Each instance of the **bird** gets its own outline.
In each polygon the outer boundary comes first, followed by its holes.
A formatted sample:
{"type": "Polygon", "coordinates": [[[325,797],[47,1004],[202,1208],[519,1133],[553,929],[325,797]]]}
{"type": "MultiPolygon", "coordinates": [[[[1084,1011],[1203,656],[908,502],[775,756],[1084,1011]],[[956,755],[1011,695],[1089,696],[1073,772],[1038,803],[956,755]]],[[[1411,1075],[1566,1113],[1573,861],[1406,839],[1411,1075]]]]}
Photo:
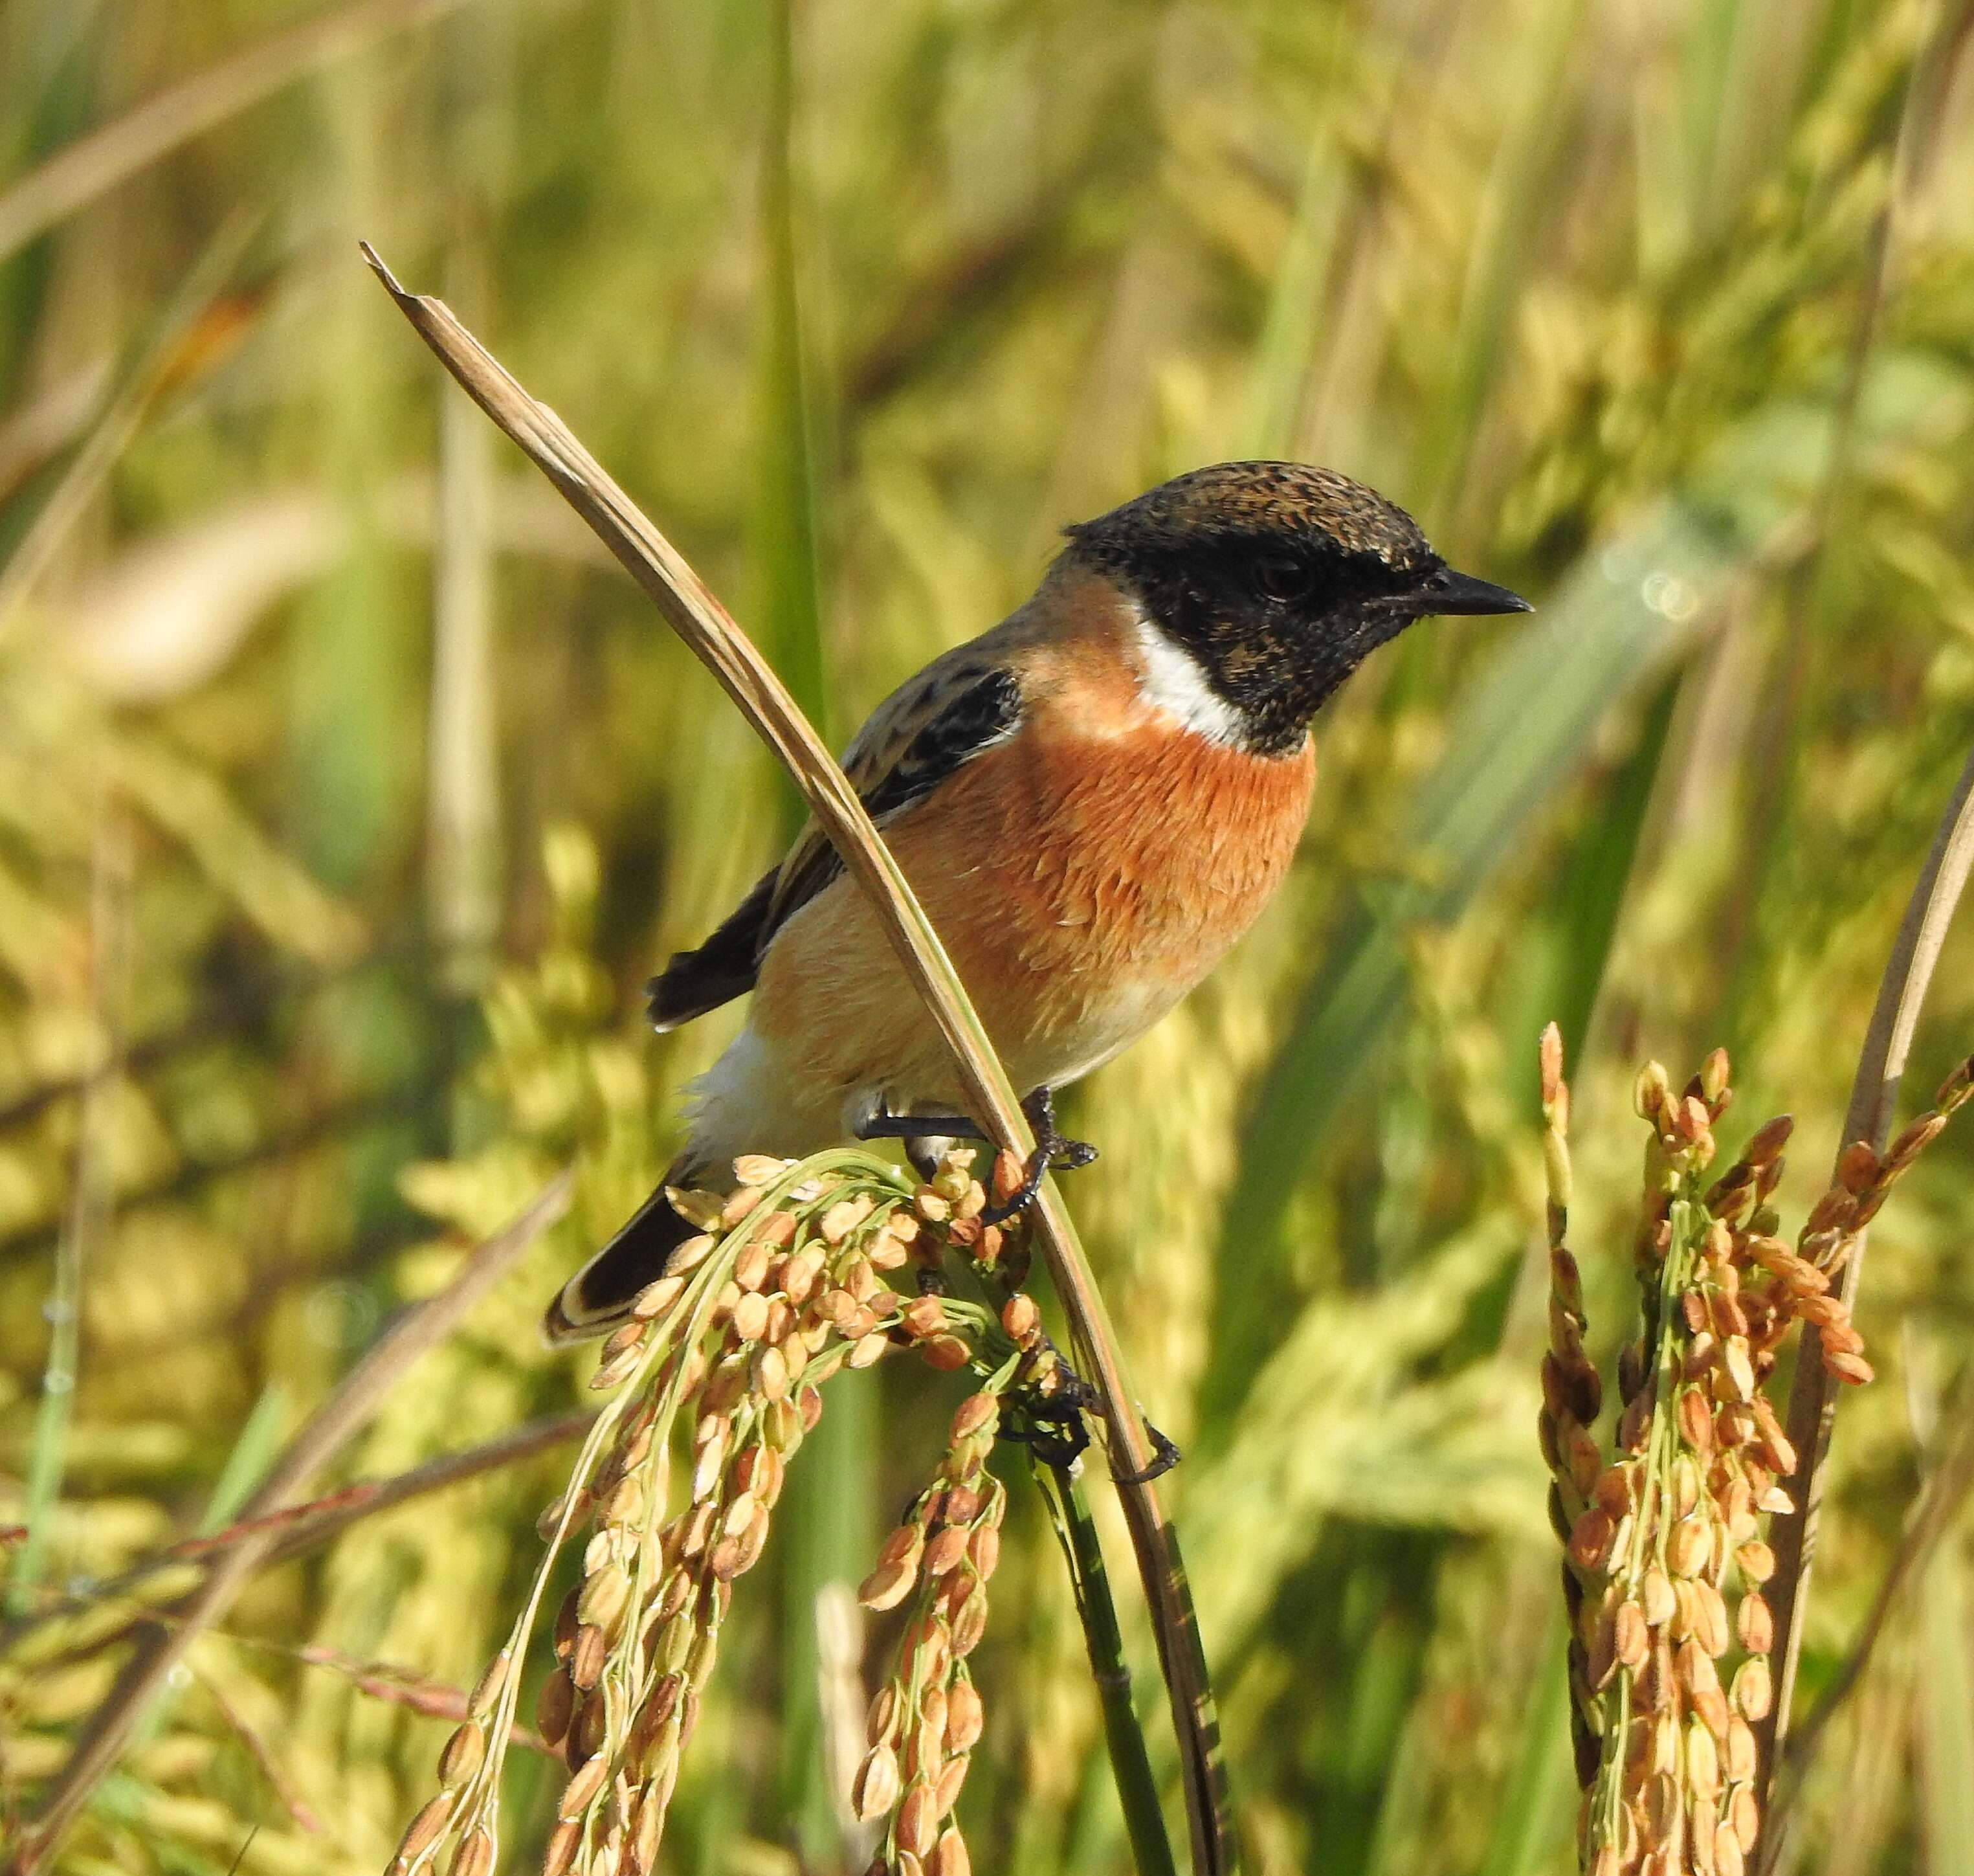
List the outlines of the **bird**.
{"type": "MultiPolygon", "coordinates": [[[[1094,1151],[1055,1132],[1053,1094],[1117,1056],[1206,976],[1254,922],[1287,873],[1305,824],[1317,773],[1311,720],[1365,658],[1421,616],[1528,612],[1517,594],[1450,568],[1404,509],[1340,472],[1290,461],[1243,461],[1195,468],[1065,533],[1066,542],[1030,599],[992,630],[936,658],[880,703],[848,746],[842,766],[937,930],[1038,1132],[1020,1202],[1053,1161],[1081,1164],[1094,1151]]],[[[796,1159],[846,1139],[900,1140],[923,1172],[958,1137],[976,1136],[952,1064],[862,891],[813,821],[703,944],[674,956],[649,986],[651,1025],[663,1034],[752,992],[744,1026],[690,1090],[687,1140],[657,1189],[550,1303],[543,1327],[551,1345],[605,1333],[697,1228],[671,1207],[667,1188],[733,1186],[732,1161],[749,1153],[796,1159]]]]}

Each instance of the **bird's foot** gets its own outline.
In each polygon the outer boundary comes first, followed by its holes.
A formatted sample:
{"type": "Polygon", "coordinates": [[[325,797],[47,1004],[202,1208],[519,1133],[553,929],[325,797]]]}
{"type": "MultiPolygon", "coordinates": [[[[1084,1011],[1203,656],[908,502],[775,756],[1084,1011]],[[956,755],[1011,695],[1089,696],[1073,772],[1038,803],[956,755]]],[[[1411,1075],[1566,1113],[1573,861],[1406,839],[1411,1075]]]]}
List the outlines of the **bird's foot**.
{"type": "Polygon", "coordinates": [[[1000,1435],[1004,1440],[1028,1445],[1038,1462],[1056,1470],[1066,1471],[1079,1460],[1091,1444],[1086,1412],[1096,1400],[1095,1393],[1044,1336],[1040,1347],[1053,1358],[1052,1375],[1047,1394],[1031,1384],[1011,1389],[1007,1402],[1014,1411],[1004,1417],[1000,1435]]]}
{"type": "MultiPolygon", "coordinates": [[[[1098,1158],[1098,1150],[1091,1143],[1063,1136],[1055,1125],[1052,1091],[1044,1086],[1023,1100],[1022,1108],[1036,1134],[1038,1145],[1029,1158],[1021,1184],[1002,1203],[991,1207],[981,1215],[984,1223],[997,1226],[1015,1217],[1031,1204],[1049,1170],[1080,1169],[1098,1158]]],[[[984,1142],[988,1137],[976,1121],[960,1114],[894,1113],[880,1103],[853,1127],[854,1136],[864,1140],[896,1140],[902,1143],[915,1169],[929,1180],[937,1174],[939,1159],[949,1143],[957,1139],[984,1142]]]]}
{"type": "Polygon", "coordinates": [[[1148,1484],[1171,1471],[1179,1463],[1182,1455],[1176,1444],[1147,1419],[1144,1423],[1144,1431],[1153,1448],[1153,1458],[1142,1468],[1135,1471],[1113,1471],[1112,1478],[1118,1484],[1148,1484]]]}
{"type": "MultiPolygon", "coordinates": [[[[1007,1399],[1013,1411],[1003,1421],[1002,1438],[1028,1445],[1042,1464],[1065,1470],[1082,1456],[1091,1443],[1089,1416],[1098,1406],[1098,1394],[1044,1338],[1044,1345],[1053,1359],[1053,1385],[1046,1396],[1031,1387],[1012,1390],[1007,1399]]],[[[1121,1484],[1146,1484],[1166,1474],[1181,1461],[1180,1448],[1159,1429],[1146,1419],[1143,1429],[1153,1451],[1147,1465],[1136,1471],[1112,1471],[1113,1481],[1121,1484]]]]}
{"type": "Polygon", "coordinates": [[[1052,1091],[1044,1086],[1023,1100],[1023,1110],[1035,1132],[1038,1144],[1028,1159],[1021,1183],[1001,1202],[990,1206],[981,1215],[984,1224],[998,1226],[1016,1216],[1033,1203],[1044,1178],[1051,1169],[1080,1169],[1093,1163],[1100,1155],[1092,1143],[1064,1136],[1056,1126],[1052,1091]]]}

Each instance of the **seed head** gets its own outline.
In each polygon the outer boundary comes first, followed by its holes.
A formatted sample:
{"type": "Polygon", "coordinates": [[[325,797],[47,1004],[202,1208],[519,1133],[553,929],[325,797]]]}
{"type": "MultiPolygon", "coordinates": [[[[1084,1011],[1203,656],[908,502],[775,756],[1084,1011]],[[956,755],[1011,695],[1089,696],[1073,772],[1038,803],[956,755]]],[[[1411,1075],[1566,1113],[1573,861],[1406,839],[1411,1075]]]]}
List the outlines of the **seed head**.
{"type": "Polygon", "coordinates": [[[451,1876],[490,1876],[495,1858],[495,1845],[491,1834],[484,1828],[476,1828],[467,1833],[455,1854],[451,1868],[451,1876]]]}
{"type": "Polygon", "coordinates": [[[871,1748],[861,1762],[852,1786],[851,1805],[857,1818],[867,1822],[885,1815],[897,1803],[901,1784],[897,1758],[887,1744],[871,1748]]]}
{"type": "Polygon", "coordinates": [[[1772,1698],[1772,1685],[1769,1664],[1765,1656],[1751,1655],[1736,1672],[1730,1692],[1734,1705],[1749,1722],[1759,1722],[1769,1712],[1772,1698]]]}

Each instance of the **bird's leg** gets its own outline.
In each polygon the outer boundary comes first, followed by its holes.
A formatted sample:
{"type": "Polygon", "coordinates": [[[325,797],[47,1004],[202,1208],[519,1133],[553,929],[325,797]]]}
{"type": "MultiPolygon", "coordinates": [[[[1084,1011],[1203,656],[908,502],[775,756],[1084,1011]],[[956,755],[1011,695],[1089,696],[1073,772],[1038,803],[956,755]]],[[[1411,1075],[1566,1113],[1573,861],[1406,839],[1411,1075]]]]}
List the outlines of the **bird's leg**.
{"type": "Polygon", "coordinates": [[[854,1129],[854,1137],[865,1140],[895,1139],[908,1143],[922,1138],[961,1138],[984,1142],[988,1137],[974,1121],[962,1115],[897,1115],[881,1106],[854,1129]]]}
{"type": "Polygon", "coordinates": [[[928,1182],[936,1175],[944,1143],[956,1138],[986,1142],[987,1136],[973,1120],[960,1115],[895,1115],[881,1102],[853,1128],[854,1136],[862,1140],[897,1140],[902,1143],[915,1170],[928,1182]]]}
{"type": "Polygon", "coordinates": [[[1052,1167],[1074,1170],[1088,1166],[1099,1156],[1094,1144],[1064,1137],[1056,1127],[1052,1090],[1044,1085],[1025,1098],[1021,1104],[1035,1133],[1038,1144],[1029,1159],[1022,1184],[1002,1204],[989,1207],[982,1215],[984,1222],[997,1226],[1016,1215],[1032,1203],[1045,1176],[1052,1167]]]}
{"type": "MultiPolygon", "coordinates": [[[[1056,1127],[1052,1090],[1043,1086],[1024,1099],[1021,1105],[1038,1138],[1021,1186],[1002,1205],[990,1208],[982,1215],[985,1223],[998,1225],[1017,1215],[1032,1202],[1049,1169],[1076,1169],[1089,1165],[1099,1156],[1094,1145],[1064,1137],[1056,1127]]],[[[896,1140],[902,1143],[916,1170],[928,1180],[937,1172],[938,1144],[956,1138],[986,1143],[988,1136],[976,1122],[960,1114],[896,1114],[881,1100],[853,1126],[853,1136],[863,1140],[896,1140]]]]}

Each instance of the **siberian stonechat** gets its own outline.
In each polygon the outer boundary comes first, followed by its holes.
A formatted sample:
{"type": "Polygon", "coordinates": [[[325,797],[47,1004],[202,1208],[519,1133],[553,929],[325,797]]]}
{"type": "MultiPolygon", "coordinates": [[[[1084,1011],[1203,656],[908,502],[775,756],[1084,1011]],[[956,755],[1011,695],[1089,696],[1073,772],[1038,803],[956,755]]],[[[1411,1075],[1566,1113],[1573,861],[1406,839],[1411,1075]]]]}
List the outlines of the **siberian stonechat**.
{"type": "MultiPolygon", "coordinates": [[[[843,764],[930,916],[1044,1137],[1041,1163],[1055,1146],[1049,1093],[1112,1059],[1198,984],[1249,927],[1284,876],[1303,828],[1316,772],[1311,718],[1366,656],[1422,615],[1526,611],[1513,592],[1450,569],[1403,510],[1341,474],[1293,463],[1251,461],[1195,470],[1076,527],[1032,598],[998,626],[936,659],[880,704],[851,744],[843,764]]],[[[746,1025],[695,1087],[689,1138],[664,1184],[719,1186],[739,1154],[801,1156],[846,1136],[902,1138],[921,1163],[967,1123],[953,1068],[864,897],[812,824],[701,946],[674,957],[650,987],[653,1026],[667,1031],[752,990],[746,1025]]],[[[551,1340],[575,1340],[611,1327],[690,1231],[661,1189],[561,1291],[546,1318],[551,1340]]]]}

